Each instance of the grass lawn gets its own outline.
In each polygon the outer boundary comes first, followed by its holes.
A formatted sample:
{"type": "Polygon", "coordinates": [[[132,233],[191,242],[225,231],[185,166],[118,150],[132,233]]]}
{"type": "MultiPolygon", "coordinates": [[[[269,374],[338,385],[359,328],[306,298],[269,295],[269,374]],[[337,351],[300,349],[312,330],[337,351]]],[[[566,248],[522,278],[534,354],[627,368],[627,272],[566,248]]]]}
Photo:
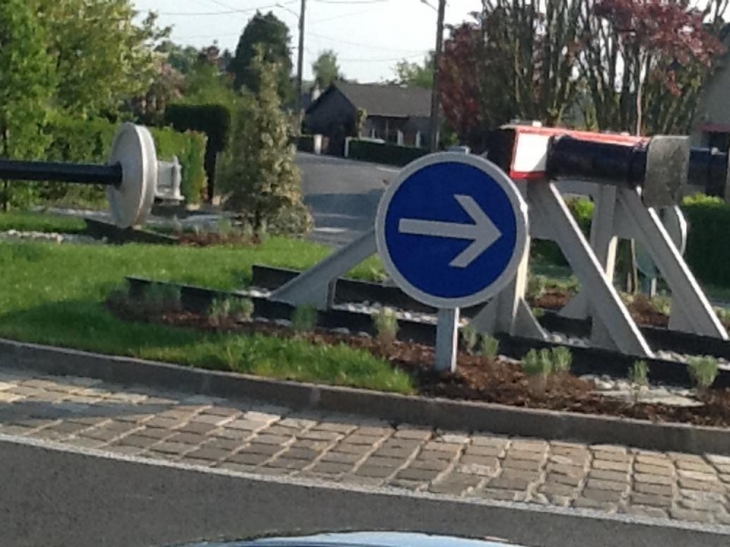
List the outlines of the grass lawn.
{"type": "MultiPolygon", "coordinates": [[[[102,303],[111,289],[123,282],[124,275],[137,275],[224,289],[241,288],[249,282],[253,263],[292,268],[305,268],[328,254],[327,248],[309,242],[280,238],[273,238],[261,246],[249,248],[219,247],[198,248],[142,245],[117,246],[56,244],[29,242],[0,242],[0,337],[119,355],[125,355],[209,368],[238,371],[273,377],[412,393],[413,388],[409,378],[370,354],[345,347],[323,347],[299,341],[269,337],[202,334],[196,331],[121,321],[107,311],[102,303]]],[[[372,260],[352,271],[353,278],[371,279],[379,269],[378,261],[372,260]]]]}
{"type": "Polygon", "coordinates": [[[54,215],[45,213],[23,212],[12,212],[0,213],[0,232],[10,230],[42,232],[47,233],[53,232],[58,233],[84,233],[86,226],[82,218],[60,215],[54,215]]]}

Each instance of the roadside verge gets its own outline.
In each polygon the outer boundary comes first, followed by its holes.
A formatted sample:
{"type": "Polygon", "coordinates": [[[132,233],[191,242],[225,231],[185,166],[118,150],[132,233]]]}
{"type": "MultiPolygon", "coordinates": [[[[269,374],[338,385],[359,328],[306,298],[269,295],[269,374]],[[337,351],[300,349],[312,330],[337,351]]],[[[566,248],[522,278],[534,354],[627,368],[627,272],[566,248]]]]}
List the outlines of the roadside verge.
{"type": "Polygon", "coordinates": [[[519,408],[500,405],[384,393],[359,389],[273,380],[241,374],[192,368],[125,357],[112,356],[0,339],[0,367],[18,368],[46,374],[88,377],[122,385],[138,385],[232,399],[250,399],[300,409],[308,409],[372,417],[395,424],[404,423],[446,429],[555,440],[574,441],[596,444],[616,444],[651,450],[719,454],[730,453],[730,430],[677,424],[661,424],[602,416],[519,408]]]}

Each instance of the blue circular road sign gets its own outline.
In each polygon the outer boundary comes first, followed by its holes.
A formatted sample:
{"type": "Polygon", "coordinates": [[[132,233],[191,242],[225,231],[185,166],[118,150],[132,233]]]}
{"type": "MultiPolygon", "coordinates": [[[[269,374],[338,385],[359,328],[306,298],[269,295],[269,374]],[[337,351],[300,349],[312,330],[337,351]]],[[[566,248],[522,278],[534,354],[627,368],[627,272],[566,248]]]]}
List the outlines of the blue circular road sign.
{"type": "Polygon", "coordinates": [[[527,238],[527,207],[513,181],[491,162],[477,156],[446,152],[428,155],[406,166],[388,188],[380,201],[376,219],[376,238],[379,253],[389,274],[404,291],[415,299],[438,308],[466,307],[483,302],[495,295],[513,278],[524,252],[527,238]]]}

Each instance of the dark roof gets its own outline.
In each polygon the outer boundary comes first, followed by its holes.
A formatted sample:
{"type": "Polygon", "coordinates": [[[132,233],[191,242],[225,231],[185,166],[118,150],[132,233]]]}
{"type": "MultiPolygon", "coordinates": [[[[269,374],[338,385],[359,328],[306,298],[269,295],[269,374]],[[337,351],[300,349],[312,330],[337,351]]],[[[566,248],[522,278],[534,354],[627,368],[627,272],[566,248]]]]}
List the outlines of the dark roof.
{"type": "Polygon", "coordinates": [[[391,84],[365,84],[337,82],[330,86],[320,99],[336,88],[358,109],[364,109],[368,116],[397,117],[428,117],[430,113],[431,90],[415,87],[408,87],[391,84]]]}

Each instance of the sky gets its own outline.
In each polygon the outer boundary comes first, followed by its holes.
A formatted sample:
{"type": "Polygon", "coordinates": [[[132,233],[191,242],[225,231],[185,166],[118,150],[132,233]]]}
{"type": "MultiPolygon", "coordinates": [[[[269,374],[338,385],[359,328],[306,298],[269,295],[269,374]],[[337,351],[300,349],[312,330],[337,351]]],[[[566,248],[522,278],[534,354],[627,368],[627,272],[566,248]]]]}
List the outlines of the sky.
{"type": "MultiPolygon", "coordinates": [[[[414,62],[421,62],[428,51],[435,48],[437,12],[435,8],[438,0],[429,0],[430,6],[419,0],[306,0],[304,62],[304,79],[312,79],[311,65],[322,50],[333,49],[338,55],[339,64],[345,77],[364,83],[382,81],[394,77],[393,68],[398,61],[404,59],[414,62]]],[[[133,0],[136,9],[142,12],[154,11],[158,13],[160,26],[173,26],[172,39],[177,43],[202,47],[217,41],[220,48],[234,51],[242,30],[257,8],[264,12],[272,11],[289,26],[292,39],[293,59],[295,70],[298,39],[298,22],[301,0],[133,0]]],[[[446,11],[446,24],[457,24],[470,18],[469,14],[480,9],[481,0],[448,0],[446,11]]]]}

